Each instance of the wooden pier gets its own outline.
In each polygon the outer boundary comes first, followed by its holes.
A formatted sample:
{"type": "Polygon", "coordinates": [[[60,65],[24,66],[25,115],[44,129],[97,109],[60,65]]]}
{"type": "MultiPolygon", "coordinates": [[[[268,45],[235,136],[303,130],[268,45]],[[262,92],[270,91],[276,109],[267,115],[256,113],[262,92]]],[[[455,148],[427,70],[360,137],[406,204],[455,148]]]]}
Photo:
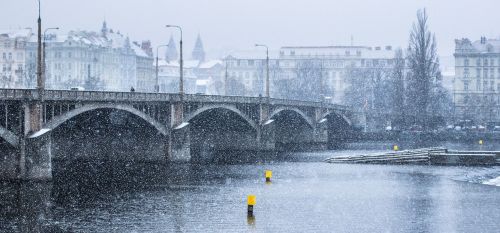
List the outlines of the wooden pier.
{"type": "Polygon", "coordinates": [[[500,165],[500,151],[460,151],[450,150],[440,147],[435,147],[431,148],[425,148],[384,153],[364,154],[352,156],[347,156],[333,157],[325,160],[325,162],[332,163],[346,163],[369,164],[415,164],[438,165],[466,165],[470,166],[481,165],[489,166],[494,165],[500,165]]]}

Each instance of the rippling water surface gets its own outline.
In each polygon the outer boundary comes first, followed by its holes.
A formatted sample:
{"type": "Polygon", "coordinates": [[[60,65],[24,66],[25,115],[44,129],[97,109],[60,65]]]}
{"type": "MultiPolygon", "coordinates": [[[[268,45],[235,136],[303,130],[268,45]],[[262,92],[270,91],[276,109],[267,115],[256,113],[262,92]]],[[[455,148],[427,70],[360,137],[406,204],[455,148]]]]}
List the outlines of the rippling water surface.
{"type": "MultiPolygon", "coordinates": [[[[0,191],[1,199],[0,231],[5,232],[334,232],[497,232],[500,227],[500,187],[481,184],[500,175],[500,167],[463,167],[330,164],[321,162],[327,157],[384,150],[390,146],[383,143],[352,144],[342,151],[294,153],[243,163],[183,165],[139,164],[114,164],[81,162],[75,169],[56,172],[54,182],[45,184],[2,184],[0,191]],[[247,218],[246,196],[250,194],[256,194],[255,218],[247,218]],[[264,183],[264,169],[273,170],[273,180],[271,184],[264,183]]],[[[484,149],[471,145],[446,144],[452,148],[484,149]]],[[[500,146],[492,145],[490,149],[500,150],[500,146]]]]}

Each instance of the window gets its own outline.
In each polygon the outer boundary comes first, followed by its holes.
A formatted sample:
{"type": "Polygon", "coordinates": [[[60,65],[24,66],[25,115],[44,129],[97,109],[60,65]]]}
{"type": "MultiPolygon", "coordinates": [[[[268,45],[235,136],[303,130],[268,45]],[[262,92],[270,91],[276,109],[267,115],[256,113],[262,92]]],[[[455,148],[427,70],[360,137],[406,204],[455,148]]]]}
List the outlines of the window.
{"type": "Polygon", "coordinates": [[[481,88],[481,82],[478,78],[476,81],[476,91],[479,91],[481,88]]]}
{"type": "Polygon", "coordinates": [[[250,66],[254,66],[254,60],[248,60],[248,65],[250,66]]]}
{"type": "Polygon", "coordinates": [[[491,68],[490,71],[490,78],[494,78],[494,68],[491,68]]]}
{"type": "Polygon", "coordinates": [[[470,77],[469,76],[469,68],[464,68],[464,72],[463,76],[466,78],[470,77]]]}
{"type": "Polygon", "coordinates": [[[477,68],[479,69],[476,69],[476,77],[480,78],[481,76],[481,69],[477,68]]]}
{"type": "Polygon", "coordinates": [[[484,60],[484,66],[488,66],[488,60],[486,57],[484,60]]]}
{"type": "Polygon", "coordinates": [[[345,51],[345,55],[348,56],[350,56],[350,51],[345,51]]]}
{"type": "Polygon", "coordinates": [[[493,91],[494,91],[494,81],[490,81],[490,90],[493,91]]]}
{"type": "Polygon", "coordinates": [[[481,60],[479,57],[476,62],[477,67],[478,66],[481,66],[481,60]]]}
{"type": "Polygon", "coordinates": [[[68,58],[71,58],[72,57],[72,53],[70,52],[68,52],[68,58]]]}
{"type": "Polygon", "coordinates": [[[464,91],[468,91],[469,89],[469,81],[464,81],[464,91]]]}
{"type": "Polygon", "coordinates": [[[3,70],[5,72],[7,68],[6,69],[6,64],[3,64],[2,72],[3,70]]]}
{"type": "Polygon", "coordinates": [[[11,60],[12,60],[12,53],[10,51],[8,54],[8,59],[11,60]]]}
{"type": "Polygon", "coordinates": [[[483,75],[484,78],[488,78],[489,77],[488,73],[488,69],[486,67],[483,72],[484,72],[483,75]]]}
{"type": "Polygon", "coordinates": [[[361,51],[356,51],[356,54],[359,58],[361,55],[361,51]]]}
{"type": "Polygon", "coordinates": [[[6,53],[4,52],[2,56],[4,60],[5,59],[8,57],[6,57],[6,53]]]}
{"type": "Polygon", "coordinates": [[[465,67],[469,66],[469,59],[466,58],[464,61],[464,66],[467,66],[465,67]]]}
{"type": "Polygon", "coordinates": [[[487,81],[483,81],[483,90],[488,90],[488,82],[487,81]]]}
{"type": "Polygon", "coordinates": [[[18,64],[18,68],[17,69],[18,71],[22,71],[23,69],[23,65],[22,64],[18,64]]]}
{"type": "Polygon", "coordinates": [[[295,51],[290,51],[290,55],[293,56],[295,56],[295,51]]]}

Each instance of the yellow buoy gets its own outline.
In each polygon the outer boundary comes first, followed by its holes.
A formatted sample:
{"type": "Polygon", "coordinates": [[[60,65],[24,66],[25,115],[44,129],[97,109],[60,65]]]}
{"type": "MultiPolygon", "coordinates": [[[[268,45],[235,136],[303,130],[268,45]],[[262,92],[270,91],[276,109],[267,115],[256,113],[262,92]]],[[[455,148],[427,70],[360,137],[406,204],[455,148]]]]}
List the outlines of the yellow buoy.
{"type": "Polygon", "coordinates": [[[480,146],[481,145],[483,145],[483,140],[481,138],[479,141],[480,146]]]}
{"type": "Polygon", "coordinates": [[[248,211],[248,216],[253,216],[253,208],[256,203],[256,196],[254,195],[248,195],[247,199],[248,211]]]}
{"type": "Polygon", "coordinates": [[[270,170],[266,170],[265,173],[266,182],[271,182],[272,175],[272,171],[270,170]]]}
{"type": "Polygon", "coordinates": [[[398,151],[399,149],[398,145],[394,145],[393,148],[394,151],[398,151]]]}

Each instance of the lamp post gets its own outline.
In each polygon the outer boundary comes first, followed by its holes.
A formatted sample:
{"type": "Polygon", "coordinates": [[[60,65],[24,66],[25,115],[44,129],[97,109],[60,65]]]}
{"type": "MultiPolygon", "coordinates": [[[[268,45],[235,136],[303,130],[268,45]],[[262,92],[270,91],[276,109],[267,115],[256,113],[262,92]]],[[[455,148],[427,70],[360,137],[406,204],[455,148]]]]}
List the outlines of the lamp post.
{"type": "Polygon", "coordinates": [[[39,97],[41,101],[42,99],[43,91],[44,89],[42,77],[42,47],[41,20],[41,6],[40,0],[38,0],[38,18],[37,22],[38,26],[37,45],[37,88],[39,93],[39,97]]]}
{"type": "Polygon", "coordinates": [[[182,29],[180,26],[174,25],[166,25],[167,28],[178,28],[180,32],[180,72],[179,89],[179,94],[181,95],[181,99],[184,93],[183,82],[183,54],[182,37],[182,29]]]}
{"type": "Polygon", "coordinates": [[[159,74],[158,76],[159,70],[158,63],[159,57],[158,59],[159,55],[158,57],[159,52],[158,51],[160,47],[165,47],[169,45],[159,45],[158,47],[157,45],[156,52],[156,73],[155,88],[155,92],[158,93],[159,93],[159,74]]]}
{"type": "Polygon", "coordinates": [[[267,99],[268,98],[270,97],[269,88],[269,51],[268,46],[261,44],[255,44],[256,47],[265,47],[266,49],[266,92],[265,90],[267,99]]]}
{"type": "Polygon", "coordinates": [[[43,50],[42,65],[43,68],[42,73],[42,80],[43,86],[45,89],[46,75],[46,34],[48,30],[57,30],[60,28],[58,27],[51,27],[53,28],[48,28],[44,30],[43,37],[43,45],[42,52],[43,50]]]}

